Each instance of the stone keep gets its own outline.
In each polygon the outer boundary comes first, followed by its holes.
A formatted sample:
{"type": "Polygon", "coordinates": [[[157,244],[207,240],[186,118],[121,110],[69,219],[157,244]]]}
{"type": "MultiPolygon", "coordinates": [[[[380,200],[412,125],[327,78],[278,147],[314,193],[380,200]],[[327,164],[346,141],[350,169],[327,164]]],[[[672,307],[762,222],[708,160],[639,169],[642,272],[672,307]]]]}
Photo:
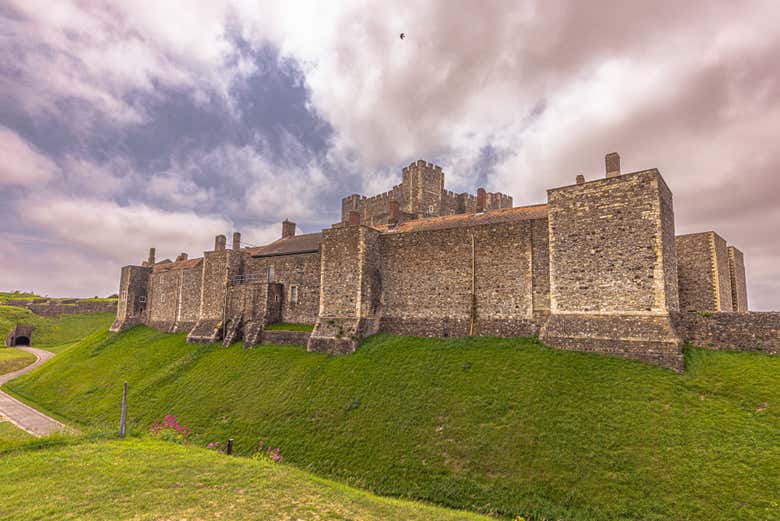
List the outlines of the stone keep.
{"type": "Polygon", "coordinates": [[[216,237],[213,249],[192,260],[182,252],[173,260],[156,261],[154,248],[141,266],[124,266],[120,279],[120,299],[112,332],[140,323],[165,331],[185,332],[189,342],[244,342],[245,347],[268,343],[306,343],[310,351],[341,354],[354,352],[366,336],[379,332],[416,336],[457,337],[478,335],[539,337],[552,347],[629,357],[681,371],[683,363],[682,341],[694,341],[706,347],[780,352],[780,313],[748,313],[744,255],[712,231],[675,237],[672,194],[656,169],[621,174],[618,154],[606,155],[604,178],[589,181],[577,174],[575,184],[549,190],[547,203],[513,208],[511,197],[479,188],[474,195],[445,190],[443,169],[421,160],[403,168],[402,182],[386,193],[371,197],[354,194],[342,200],[341,221],[321,232],[297,235],[295,222],[283,221],[279,240],[263,246],[242,246],[237,231],[228,250],[224,234],[216,237]],[[276,322],[311,324],[313,332],[266,331],[267,325],[276,322]]]}

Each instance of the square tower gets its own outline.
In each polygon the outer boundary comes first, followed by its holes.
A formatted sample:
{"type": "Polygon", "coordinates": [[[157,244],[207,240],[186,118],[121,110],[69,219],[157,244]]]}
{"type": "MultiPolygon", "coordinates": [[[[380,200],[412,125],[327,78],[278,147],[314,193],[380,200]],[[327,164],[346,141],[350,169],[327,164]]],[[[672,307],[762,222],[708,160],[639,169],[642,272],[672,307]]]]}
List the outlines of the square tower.
{"type": "Polygon", "coordinates": [[[614,160],[607,162],[608,178],[549,190],[550,309],[551,315],[541,334],[543,340],[550,345],[566,349],[601,352],[638,359],[681,370],[683,362],[679,339],[671,323],[670,313],[679,310],[673,208],[671,192],[656,169],[621,175],[608,167],[614,160]]]}

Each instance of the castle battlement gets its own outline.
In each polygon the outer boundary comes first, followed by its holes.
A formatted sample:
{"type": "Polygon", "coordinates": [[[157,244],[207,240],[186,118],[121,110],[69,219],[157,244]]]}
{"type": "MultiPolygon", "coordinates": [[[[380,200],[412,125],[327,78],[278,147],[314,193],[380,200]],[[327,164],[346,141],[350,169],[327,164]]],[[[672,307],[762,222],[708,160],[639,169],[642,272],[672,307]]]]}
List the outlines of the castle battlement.
{"type": "Polygon", "coordinates": [[[369,197],[354,193],[342,199],[342,221],[319,233],[296,235],[294,222],[283,221],[280,239],[262,247],[242,247],[240,234],[234,233],[230,250],[225,235],[216,236],[213,249],[194,259],[180,253],[175,261],[157,261],[154,247],[141,265],[122,268],[115,332],[139,322],[166,331],[185,331],[192,342],[232,342],[242,338],[246,346],[285,341],[284,334],[265,334],[265,326],[278,321],[315,325],[310,337],[298,333],[288,341],[308,342],[308,350],[339,354],[353,352],[365,337],[378,331],[417,336],[539,336],[548,346],[628,357],[679,370],[683,368],[682,341],[692,340],[716,347],[780,352],[780,313],[748,313],[744,254],[714,232],[676,236],[672,194],[657,168],[622,174],[618,154],[605,156],[605,176],[593,180],[577,174],[573,184],[547,190],[547,203],[513,208],[511,196],[497,192],[455,193],[444,188],[444,170],[422,159],[402,168],[402,182],[386,192],[369,197]]]}

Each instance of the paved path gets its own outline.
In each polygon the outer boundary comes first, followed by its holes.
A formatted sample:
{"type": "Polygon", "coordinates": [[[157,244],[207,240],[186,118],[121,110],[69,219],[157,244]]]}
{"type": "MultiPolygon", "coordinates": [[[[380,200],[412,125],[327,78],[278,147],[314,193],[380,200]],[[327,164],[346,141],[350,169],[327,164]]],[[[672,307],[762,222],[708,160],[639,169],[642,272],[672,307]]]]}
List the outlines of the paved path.
{"type": "MultiPolygon", "coordinates": [[[[19,401],[0,390],[0,418],[7,420],[29,433],[38,437],[60,431],[71,430],[60,422],[19,401]]],[[[0,385],[31,371],[56,355],[45,350],[29,347],[16,347],[37,356],[36,362],[22,369],[9,373],[0,376],[0,385]]]]}

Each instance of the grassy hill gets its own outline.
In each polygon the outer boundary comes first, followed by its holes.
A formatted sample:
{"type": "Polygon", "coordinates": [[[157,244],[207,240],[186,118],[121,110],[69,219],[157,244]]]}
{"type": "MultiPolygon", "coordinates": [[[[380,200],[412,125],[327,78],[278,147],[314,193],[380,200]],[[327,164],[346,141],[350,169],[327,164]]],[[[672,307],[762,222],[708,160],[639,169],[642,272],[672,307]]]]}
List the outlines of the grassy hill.
{"type": "Polygon", "coordinates": [[[238,453],[248,454],[260,438],[281,447],[285,460],[312,472],[384,495],[397,495],[480,512],[537,519],[595,520],[730,519],[780,519],[780,382],[780,357],[687,349],[685,375],[631,361],[550,349],[532,341],[509,339],[414,339],[385,335],[372,336],[353,356],[335,357],[306,352],[304,348],[266,346],[250,349],[185,344],[184,337],[138,327],[117,335],[95,333],[35,372],[9,383],[6,388],[85,429],[116,429],[122,380],[130,383],[129,419],[134,430],[145,431],[154,420],[172,413],[193,428],[193,441],[200,445],[234,436],[238,453]]]}
{"type": "Polygon", "coordinates": [[[21,369],[35,362],[36,358],[35,356],[27,352],[16,349],[5,348],[0,345],[0,375],[1,375],[21,369]]]}
{"type": "Polygon", "coordinates": [[[55,317],[45,317],[36,315],[24,308],[9,306],[0,306],[0,336],[3,340],[6,334],[19,322],[34,326],[32,343],[34,347],[40,347],[58,353],[93,332],[107,329],[115,318],[115,313],[74,314],[55,317]]]}
{"type": "Polygon", "coordinates": [[[382,498],[315,477],[290,466],[230,457],[207,450],[148,440],[103,441],[12,452],[3,456],[0,470],[0,519],[80,519],[105,520],[128,519],[248,520],[253,519],[293,520],[310,519],[345,520],[383,520],[387,519],[461,521],[485,519],[473,514],[452,511],[411,502],[382,498]]]}

